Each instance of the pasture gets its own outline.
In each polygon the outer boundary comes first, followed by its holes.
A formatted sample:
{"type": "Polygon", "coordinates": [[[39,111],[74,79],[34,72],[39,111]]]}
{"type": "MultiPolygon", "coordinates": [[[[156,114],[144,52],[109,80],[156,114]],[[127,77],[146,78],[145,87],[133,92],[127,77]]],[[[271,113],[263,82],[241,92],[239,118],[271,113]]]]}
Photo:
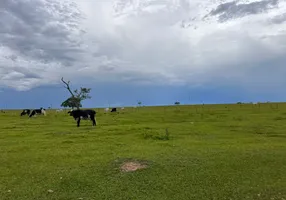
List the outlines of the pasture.
{"type": "Polygon", "coordinates": [[[126,108],[118,113],[110,113],[104,114],[104,109],[96,109],[98,126],[92,127],[92,122],[82,120],[80,128],[76,127],[76,121],[65,112],[57,113],[53,110],[47,110],[47,116],[38,116],[30,119],[26,116],[20,117],[21,110],[12,110],[0,114],[0,200],[30,200],[34,199],[49,200],[94,200],[107,199],[138,200],[183,199],[206,200],[214,199],[221,200],[225,199],[240,200],[250,199],[269,200],[282,200],[286,198],[286,104],[269,104],[255,105],[250,104],[181,106],[126,108]],[[120,166],[125,162],[134,160],[139,162],[147,168],[129,172],[121,171],[120,166]]]}

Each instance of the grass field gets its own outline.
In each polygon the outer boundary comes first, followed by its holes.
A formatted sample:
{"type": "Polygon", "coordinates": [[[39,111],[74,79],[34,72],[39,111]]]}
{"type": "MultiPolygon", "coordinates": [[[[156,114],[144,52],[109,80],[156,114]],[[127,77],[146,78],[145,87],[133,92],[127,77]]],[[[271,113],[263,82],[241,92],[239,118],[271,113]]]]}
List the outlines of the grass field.
{"type": "Polygon", "coordinates": [[[238,200],[253,199],[282,200],[286,198],[286,104],[269,104],[256,105],[247,104],[239,105],[209,105],[157,107],[127,108],[118,114],[111,113],[104,114],[103,109],[96,109],[98,126],[92,127],[90,121],[81,121],[81,127],[77,128],[74,119],[65,112],[57,113],[51,110],[47,110],[47,116],[38,116],[29,120],[27,116],[19,117],[21,111],[12,110],[0,115],[0,200],[11,200],[91,200],[108,199],[137,200],[186,199],[205,200],[213,199],[220,200],[227,199],[238,200]],[[137,160],[147,165],[147,168],[131,172],[124,172],[120,171],[121,164],[129,160],[137,160]]]}

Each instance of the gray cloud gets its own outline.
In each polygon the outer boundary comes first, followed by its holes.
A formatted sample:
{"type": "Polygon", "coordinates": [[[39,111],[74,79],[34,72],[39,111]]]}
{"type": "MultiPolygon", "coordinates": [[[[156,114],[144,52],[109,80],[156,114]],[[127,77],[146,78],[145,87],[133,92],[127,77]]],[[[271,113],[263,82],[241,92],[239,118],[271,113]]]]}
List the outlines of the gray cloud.
{"type": "Polygon", "coordinates": [[[53,0],[34,0],[30,1],[16,0],[1,0],[0,25],[1,29],[0,36],[0,43],[8,47],[13,51],[21,55],[40,60],[55,60],[68,63],[76,58],[72,56],[79,51],[81,51],[80,46],[81,42],[79,38],[81,32],[79,25],[79,23],[82,18],[79,11],[76,8],[74,4],[66,2],[59,3],[59,1],[53,0]]]}
{"type": "Polygon", "coordinates": [[[83,43],[80,37],[85,33],[80,27],[81,22],[84,18],[74,3],[69,1],[47,0],[32,0],[28,1],[22,0],[2,0],[0,6],[0,68],[3,68],[0,78],[4,80],[3,84],[7,84],[7,80],[16,79],[17,85],[23,82],[25,86],[19,88],[23,89],[33,87],[28,85],[29,83],[34,84],[35,82],[44,83],[46,78],[43,72],[48,71],[60,65],[65,66],[72,66],[78,59],[79,55],[85,51],[81,46],[83,43]]]}
{"type": "Polygon", "coordinates": [[[272,23],[279,24],[286,22],[286,13],[276,16],[270,20],[272,23]]]}
{"type": "Polygon", "coordinates": [[[211,16],[219,15],[219,20],[220,22],[224,22],[231,19],[240,18],[249,15],[257,14],[265,12],[268,10],[273,8],[278,5],[279,1],[280,0],[264,0],[262,1],[258,1],[245,4],[242,3],[238,4],[239,1],[234,1],[225,3],[218,5],[216,9],[212,10],[210,13],[211,16]]]}
{"type": "Polygon", "coordinates": [[[252,1],[248,4],[225,0],[221,4],[220,0],[206,1],[196,0],[162,1],[129,0],[113,9],[115,0],[98,1],[50,0],[2,0],[0,8],[0,87],[10,87],[19,90],[25,90],[44,85],[59,84],[61,75],[75,83],[118,82],[124,81],[134,84],[187,84],[192,85],[225,83],[234,82],[248,87],[252,83],[283,83],[281,76],[286,73],[281,67],[286,50],[286,27],[280,25],[283,23],[286,3],[275,1],[252,1]],[[193,28],[181,28],[183,19],[190,19],[193,28]],[[247,22],[237,18],[248,15],[247,22]],[[267,70],[271,70],[271,76],[267,76],[267,70]],[[258,76],[253,75],[255,71],[259,71],[258,76]],[[207,14],[209,19],[204,18],[207,14]],[[282,61],[277,64],[276,60],[282,61]]]}

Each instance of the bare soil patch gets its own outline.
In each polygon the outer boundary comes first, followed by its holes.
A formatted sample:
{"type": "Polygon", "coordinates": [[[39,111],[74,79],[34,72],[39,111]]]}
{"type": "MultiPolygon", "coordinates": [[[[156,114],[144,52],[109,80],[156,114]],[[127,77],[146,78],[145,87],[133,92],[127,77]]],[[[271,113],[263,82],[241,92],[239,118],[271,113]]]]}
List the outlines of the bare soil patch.
{"type": "Polygon", "coordinates": [[[125,172],[129,172],[138,170],[142,169],[147,168],[147,165],[136,161],[126,161],[128,162],[124,162],[121,166],[121,168],[120,166],[121,171],[125,172]]]}

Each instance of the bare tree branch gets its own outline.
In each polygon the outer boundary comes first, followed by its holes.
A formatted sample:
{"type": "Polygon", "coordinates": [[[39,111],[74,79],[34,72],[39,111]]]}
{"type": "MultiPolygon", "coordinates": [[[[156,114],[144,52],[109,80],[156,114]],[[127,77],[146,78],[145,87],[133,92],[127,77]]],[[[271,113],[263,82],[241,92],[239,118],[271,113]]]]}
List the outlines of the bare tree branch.
{"type": "Polygon", "coordinates": [[[82,90],[83,92],[82,87],[79,93],[78,92],[78,96],[79,98],[82,94],[82,90]]]}
{"type": "Polygon", "coordinates": [[[66,82],[67,81],[64,81],[63,77],[61,78],[62,82],[67,86],[65,88],[69,91],[73,98],[75,96],[71,90],[69,86],[70,81],[66,82]]]}

